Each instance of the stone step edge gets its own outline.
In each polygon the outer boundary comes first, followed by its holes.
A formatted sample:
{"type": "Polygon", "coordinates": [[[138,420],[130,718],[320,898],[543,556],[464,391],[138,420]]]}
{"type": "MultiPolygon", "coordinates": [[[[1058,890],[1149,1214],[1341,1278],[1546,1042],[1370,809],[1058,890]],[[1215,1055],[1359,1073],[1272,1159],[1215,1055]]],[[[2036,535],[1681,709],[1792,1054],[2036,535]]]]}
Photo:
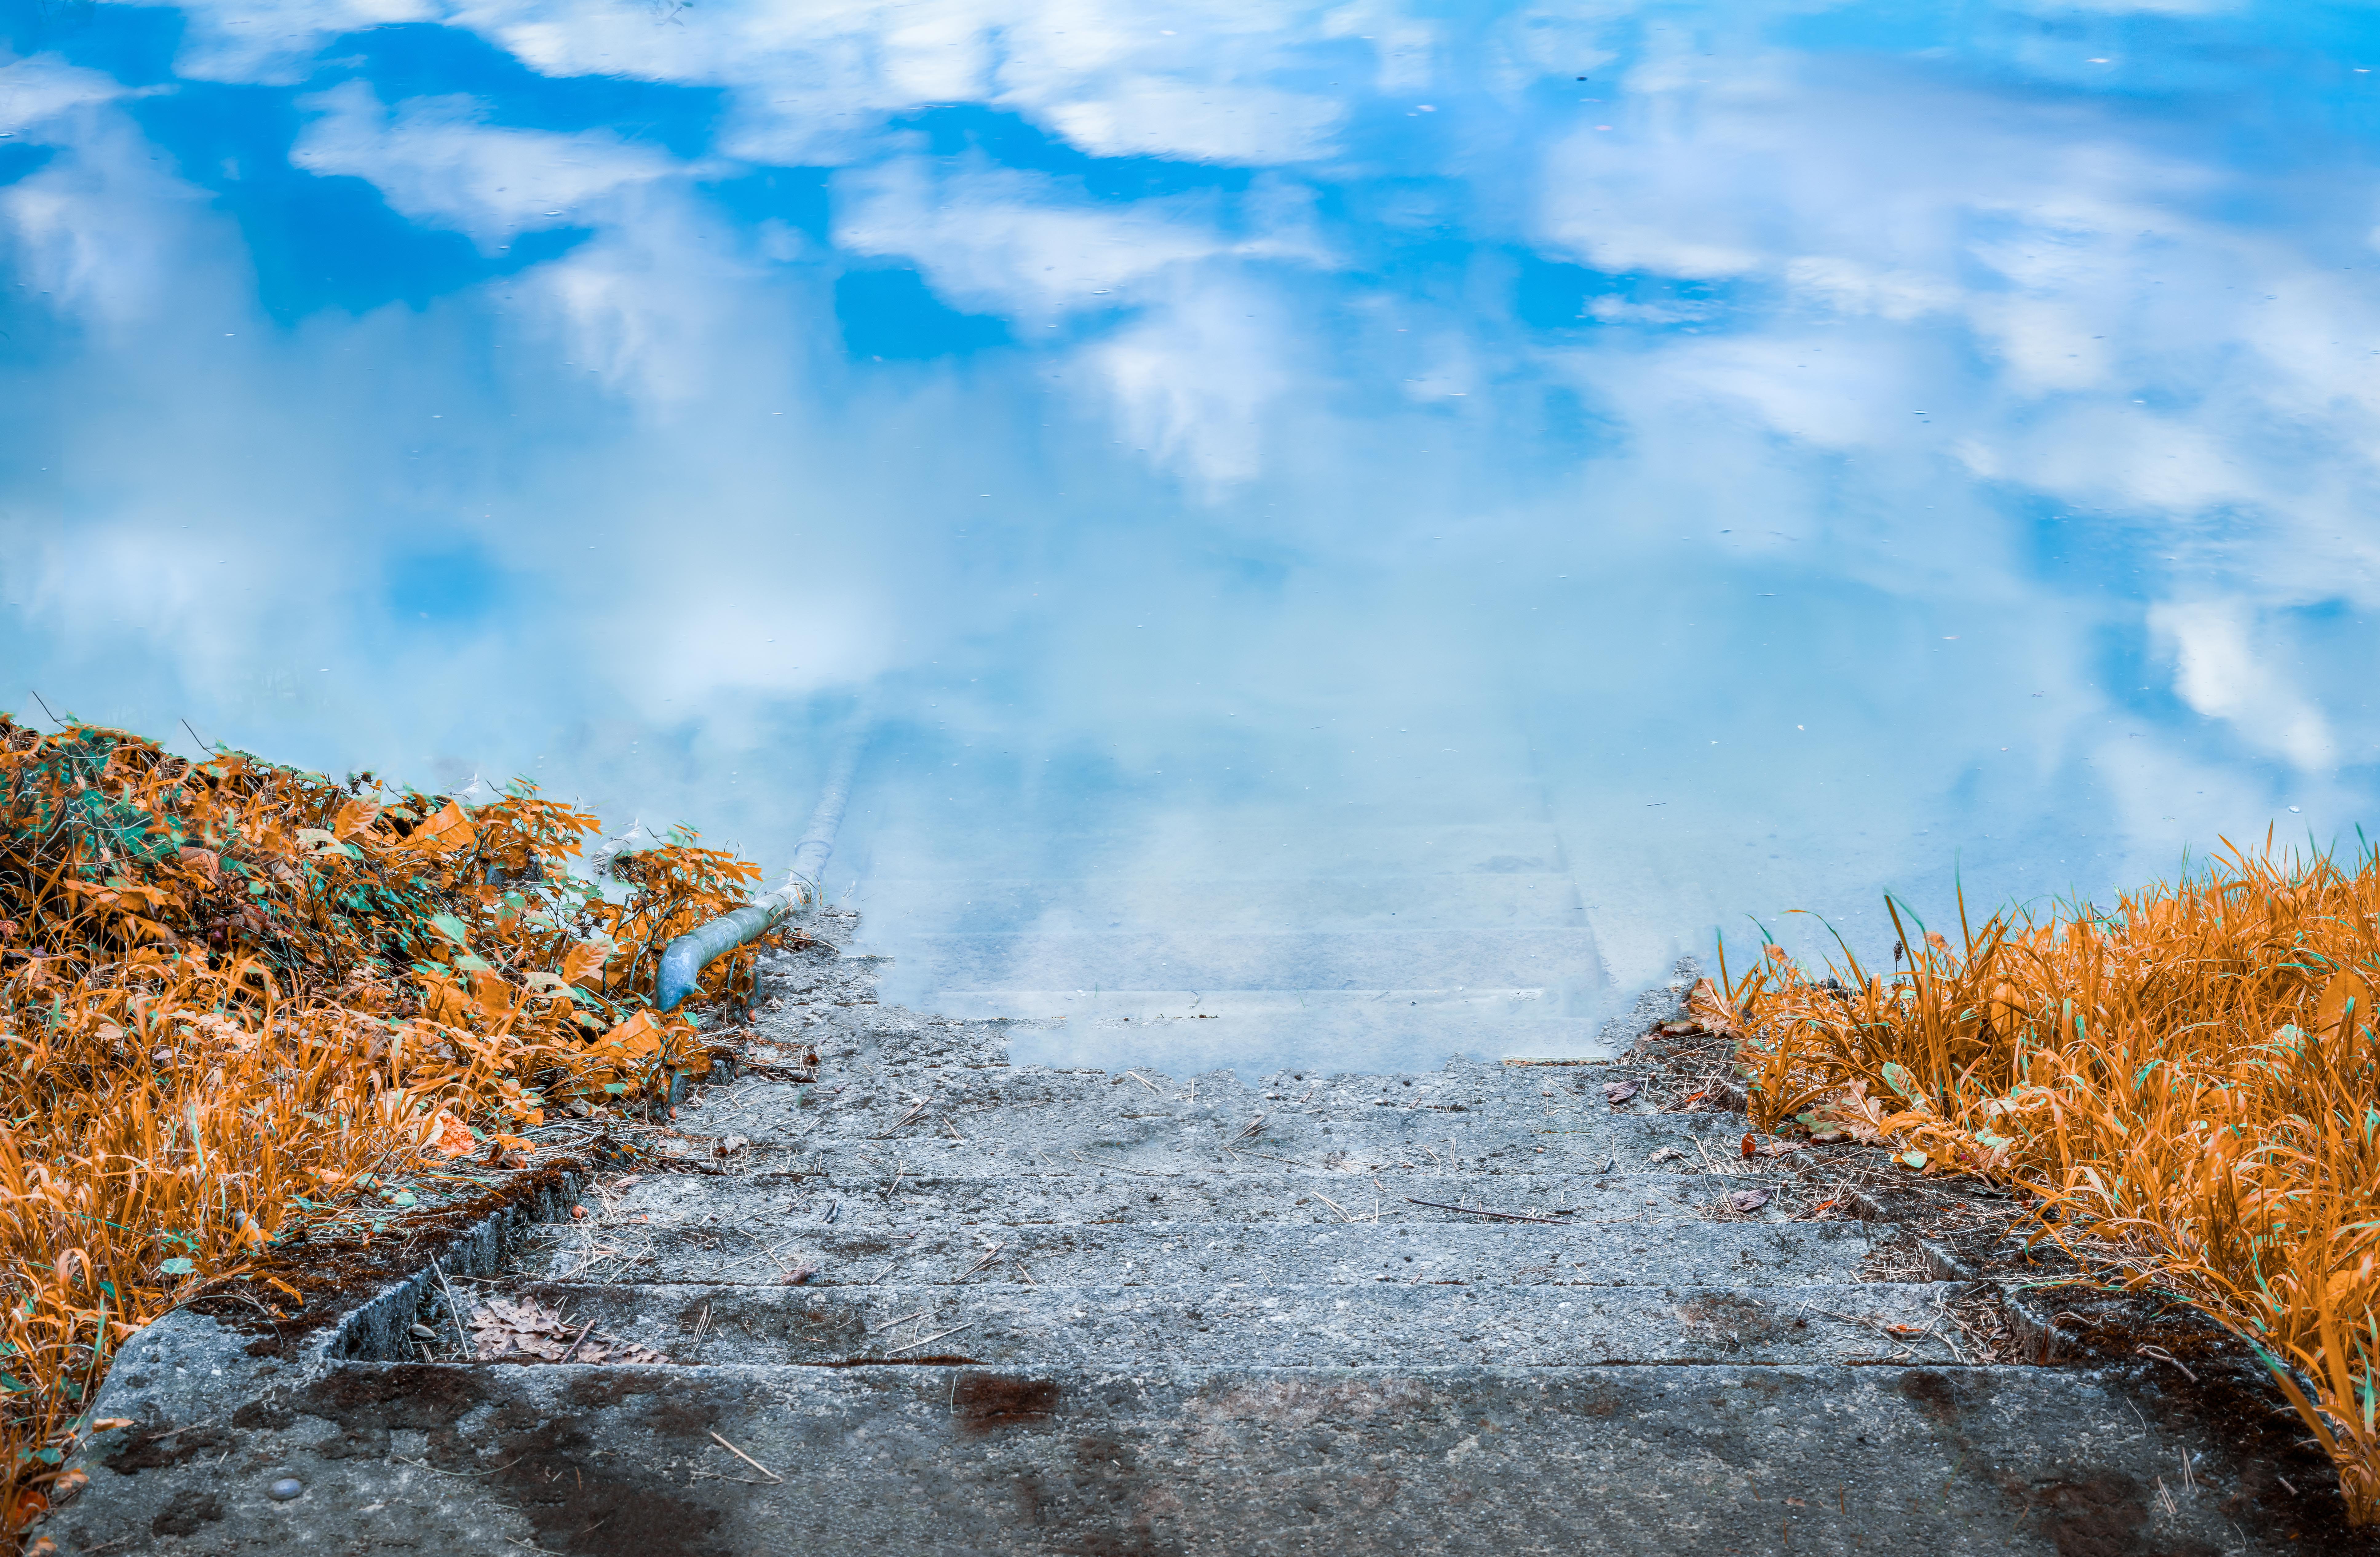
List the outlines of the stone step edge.
{"type": "Polygon", "coordinates": [[[1501,1375],[1515,1384],[1536,1387],[1555,1375],[1592,1376],[1623,1369],[1733,1370],[1750,1373],[1844,1373],[1876,1370],[2008,1376],[2013,1379],[2110,1372],[2105,1364],[2071,1365],[1943,1361],[1750,1362],[1738,1359],[1645,1358],[1558,1364],[1437,1364],[1352,1366],[1275,1364],[1216,1364],[1157,1363],[1145,1368],[990,1362],[947,1355],[915,1358],[867,1357],[810,1362],[749,1363],[534,1363],[336,1358],[332,1371],[346,1374],[432,1369],[446,1373],[561,1368],[659,1384],[692,1379],[754,1380],[837,1374],[863,1368],[948,1369],[951,1373],[1034,1374],[1037,1379],[1062,1384],[1069,1375],[1084,1382],[1160,1378],[1400,1379],[1501,1375]]]}
{"type": "MultiPolygon", "coordinates": [[[[1467,1280],[1408,1282],[1402,1284],[1455,1284],[1492,1291],[1531,1292],[1556,1285],[1628,1292],[1662,1291],[1808,1296],[1814,1293],[1942,1288],[1955,1295],[1984,1286],[2018,1290],[2022,1283],[1922,1279],[1812,1282],[1790,1284],[1757,1283],[1731,1286],[1706,1282],[1602,1283],[1517,1283],[1467,1280]]],[[[1366,1282],[1060,1282],[1000,1283],[985,1282],[891,1282],[864,1283],[870,1291],[969,1292],[1007,1283],[1019,1291],[1048,1295],[1185,1290],[1272,1294],[1330,1293],[1373,1284],[1366,1282]]],[[[618,1293],[692,1286],[725,1294],[776,1294],[808,1288],[809,1283],[790,1288],[783,1282],[679,1281],[650,1282],[582,1282],[512,1273],[504,1276],[477,1278],[478,1284],[499,1284],[516,1291],[553,1289],[618,1293]]],[[[854,1291],[863,1283],[852,1283],[836,1290],[854,1291]]]]}

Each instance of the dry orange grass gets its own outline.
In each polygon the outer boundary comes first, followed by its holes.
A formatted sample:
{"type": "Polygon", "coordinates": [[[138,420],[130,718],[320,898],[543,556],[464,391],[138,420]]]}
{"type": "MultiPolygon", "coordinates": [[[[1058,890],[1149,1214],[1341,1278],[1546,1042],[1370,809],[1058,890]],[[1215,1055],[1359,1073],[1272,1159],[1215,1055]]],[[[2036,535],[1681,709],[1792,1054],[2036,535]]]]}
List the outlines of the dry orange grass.
{"type": "MultiPolygon", "coordinates": [[[[412,1204],[404,1174],[540,1124],[547,1107],[601,1108],[650,1091],[692,1052],[693,1024],[649,1009],[655,955],[664,941],[739,900],[758,869],[680,838],[613,866],[633,886],[621,903],[566,874],[565,864],[596,822],[523,786],[474,811],[442,798],[333,781],[227,752],[194,764],[123,733],[79,725],[42,736],[0,716],[0,1514],[13,1533],[60,1492],[58,1466],[89,1425],[83,1408],[116,1348],[142,1324],[191,1295],[269,1267],[275,1247],[307,1223],[412,1204]]],[[[722,981],[748,973],[748,948],[722,981]]]]}
{"type": "Polygon", "coordinates": [[[1963,932],[1958,947],[1896,915],[1913,966],[1883,977],[1847,958],[1833,980],[1815,979],[1771,945],[1759,967],[1703,995],[1706,1025],[1740,1026],[1758,1123],[1890,1142],[1911,1172],[1985,1172],[2031,1188],[2054,1235],[2082,1235],[2119,1250],[2136,1280],[2177,1293],[2253,1344],[2338,1469],[2350,1520],[2362,1525],[2380,1514],[2380,1038],[2372,1009],[2380,978],[2380,853],[2362,853],[2347,868],[2328,857],[2274,853],[2231,852],[2182,882],[2143,888],[2105,914],[2077,906],[2037,919],[2006,914],[1963,932]]]}

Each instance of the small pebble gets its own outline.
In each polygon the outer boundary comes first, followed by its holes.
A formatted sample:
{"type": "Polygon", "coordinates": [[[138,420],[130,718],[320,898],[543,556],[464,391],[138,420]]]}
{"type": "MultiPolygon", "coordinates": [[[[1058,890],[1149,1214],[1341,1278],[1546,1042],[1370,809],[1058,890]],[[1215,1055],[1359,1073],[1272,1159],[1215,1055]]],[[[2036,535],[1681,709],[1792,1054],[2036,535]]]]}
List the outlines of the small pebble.
{"type": "Polygon", "coordinates": [[[285,1478],[273,1483],[268,1490],[268,1496],[276,1501],[289,1501],[298,1498],[304,1490],[304,1483],[294,1478],[285,1478]]]}

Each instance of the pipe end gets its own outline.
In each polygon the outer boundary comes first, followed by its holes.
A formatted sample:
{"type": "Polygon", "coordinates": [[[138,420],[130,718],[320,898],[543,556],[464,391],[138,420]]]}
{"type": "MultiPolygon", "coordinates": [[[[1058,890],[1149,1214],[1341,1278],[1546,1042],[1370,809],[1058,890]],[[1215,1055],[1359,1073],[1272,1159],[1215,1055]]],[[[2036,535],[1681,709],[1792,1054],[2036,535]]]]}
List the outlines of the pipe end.
{"type": "Polygon", "coordinates": [[[698,989],[698,978],[702,967],[701,949],[695,936],[677,937],[665,949],[659,967],[656,1008],[664,1013],[673,1011],[698,989]]]}

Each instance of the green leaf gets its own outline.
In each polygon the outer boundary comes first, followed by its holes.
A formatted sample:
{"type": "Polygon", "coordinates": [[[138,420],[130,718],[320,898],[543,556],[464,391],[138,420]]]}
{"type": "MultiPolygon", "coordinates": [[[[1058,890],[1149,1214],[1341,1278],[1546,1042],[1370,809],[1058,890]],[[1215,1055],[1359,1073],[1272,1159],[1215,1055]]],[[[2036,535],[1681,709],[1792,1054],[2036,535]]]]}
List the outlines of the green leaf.
{"type": "Polygon", "coordinates": [[[468,928],[463,921],[450,914],[441,913],[430,917],[428,922],[433,930],[457,945],[468,945],[468,928]]]}
{"type": "Polygon", "coordinates": [[[400,1190],[392,1198],[392,1203],[400,1208],[412,1208],[418,1204],[417,1197],[410,1190],[400,1190]]]}
{"type": "Polygon", "coordinates": [[[1912,1149],[1900,1154],[1898,1160],[1912,1169],[1921,1170],[1925,1167],[1929,1160],[1927,1154],[1922,1150],[1912,1149]]]}
{"type": "Polygon", "coordinates": [[[1881,1070],[1885,1079],[1904,1100],[1915,1101],[1918,1095],[1914,1076],[1897,1062],[1888,1062],[1881,1070]]]}
{"type": "Polygon", "coordinates": [[[0,1390],[17,1393],[30,1393],[30,1387],[9,1374],[0,1373],[0,1390]]]}

